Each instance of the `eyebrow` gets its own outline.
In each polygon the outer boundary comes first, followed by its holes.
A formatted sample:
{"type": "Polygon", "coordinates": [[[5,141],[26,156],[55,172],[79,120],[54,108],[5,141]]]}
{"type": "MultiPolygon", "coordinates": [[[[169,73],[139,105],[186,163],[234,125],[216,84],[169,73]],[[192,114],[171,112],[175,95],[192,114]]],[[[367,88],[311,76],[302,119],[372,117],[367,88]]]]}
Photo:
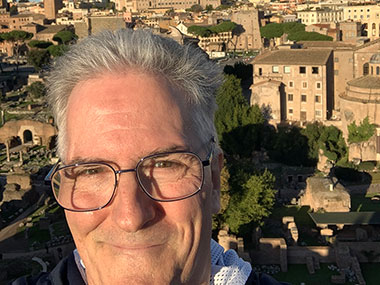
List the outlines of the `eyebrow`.
{"type": "MultiPolygon", "coordinates": [[[[157,148],[147,153],[138,157],[137,161],[145,157],[150,155],[164,153],[178,151],[188,151],[190,148],[187,146],[175,145],[173,145],[168,147],[162,148],[157,148]]],[[[83,163],[94,163],[99,162],[112,163],[116,163],[114,162],[104,158],[96,157],[89,158],[77,156],[72,159],[67,162],[69,163],[64,163],[65,165],[69,165],[83,163]]]]}

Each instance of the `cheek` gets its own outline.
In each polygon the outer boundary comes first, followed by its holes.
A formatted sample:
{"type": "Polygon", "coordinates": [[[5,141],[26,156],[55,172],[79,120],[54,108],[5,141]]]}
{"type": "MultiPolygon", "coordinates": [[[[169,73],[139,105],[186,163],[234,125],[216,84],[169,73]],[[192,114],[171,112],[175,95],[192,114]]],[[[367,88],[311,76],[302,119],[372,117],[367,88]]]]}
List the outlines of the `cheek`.
{"type": "Polygon", "coordinates": [[[82,240],[91,232],[98,227],[98,225],[102,223],[106,216],[104,209],[99,211],[93,212],[87,212],[81,213],[66,211],[65,212],[66,219],[72,234],[77,242],[82,240]]]}

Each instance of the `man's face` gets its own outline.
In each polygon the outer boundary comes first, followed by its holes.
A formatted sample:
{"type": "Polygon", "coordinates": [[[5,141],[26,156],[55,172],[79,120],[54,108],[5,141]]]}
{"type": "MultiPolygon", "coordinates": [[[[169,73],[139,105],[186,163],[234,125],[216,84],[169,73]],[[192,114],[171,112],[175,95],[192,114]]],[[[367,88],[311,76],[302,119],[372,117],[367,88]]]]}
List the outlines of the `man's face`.
{"type": "MultiPolygon", "coordinates": [[[[195,284],[209,283],[210,265],[211,216],[218,207],[219,169],[216,157],[210,167],[205,167],[205,183],[200,193],[190,198],[174,202],[157,202],[152,200],[140,189],[134,171],[121,174],[114,198],[108,206],[98,211],[79,213],[66,211],[66,217],[78,250],[86,268],[87,279],[90,284],[174,284],[182,283],[195,284]]],[[[133,169],[139,160],[146,155],[171,149],[187,150],[195,152],[204,160],[212,145],[202,145],[193,132],[187,116],[192,115],[183,100],[172,95],[182,92],[170,87],[163,78],[135,72],[127,74],[108,74],[82,82],[75,87],[68,102],[67,125],[67,151],[64,160],[65,164],[81,161],[101,161],[112,162],[119,169],[133,169]]]]}

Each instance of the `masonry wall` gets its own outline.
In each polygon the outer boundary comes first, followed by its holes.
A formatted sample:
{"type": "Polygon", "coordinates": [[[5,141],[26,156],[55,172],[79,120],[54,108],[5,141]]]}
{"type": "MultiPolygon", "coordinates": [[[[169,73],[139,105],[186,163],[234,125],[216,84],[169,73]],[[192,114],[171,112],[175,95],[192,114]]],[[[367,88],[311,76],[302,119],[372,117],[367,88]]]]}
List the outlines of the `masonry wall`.
{"type": "Polygon", "coordinates": [[[287,256],[289,265],[290,264],[306,264],[306,257],[311,256],[317,258],[320,262],[325,263],[335,263],[336,258],[335,256],[335,252],[334,248],[327,246],[309,246],[305,247],[295,246],[289,246],[287,250],[287,256]]]}

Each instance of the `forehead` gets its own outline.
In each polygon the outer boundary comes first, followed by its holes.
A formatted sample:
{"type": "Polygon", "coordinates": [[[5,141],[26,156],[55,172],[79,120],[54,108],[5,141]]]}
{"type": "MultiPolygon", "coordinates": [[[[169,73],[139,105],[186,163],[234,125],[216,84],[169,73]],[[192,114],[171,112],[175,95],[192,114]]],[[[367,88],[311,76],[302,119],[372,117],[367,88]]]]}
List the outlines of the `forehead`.
{"type": "Polygon", "coordinates": [[[113,152],[120,153],[121,145],[126,152],[129,150],[143,154],[159,147],[171,147],[175,145],[193,144],[194,138],[189,121],[190,117],[184,94],[181,90],[174,88],[162,77],[136,72],[131,72],[127,74],[105,74],[89,80],[84,81],[75,86],[68,101],[67,124],[68,156],[100,156],[102,148],[107,148],[108,156],[113,152]]]}

